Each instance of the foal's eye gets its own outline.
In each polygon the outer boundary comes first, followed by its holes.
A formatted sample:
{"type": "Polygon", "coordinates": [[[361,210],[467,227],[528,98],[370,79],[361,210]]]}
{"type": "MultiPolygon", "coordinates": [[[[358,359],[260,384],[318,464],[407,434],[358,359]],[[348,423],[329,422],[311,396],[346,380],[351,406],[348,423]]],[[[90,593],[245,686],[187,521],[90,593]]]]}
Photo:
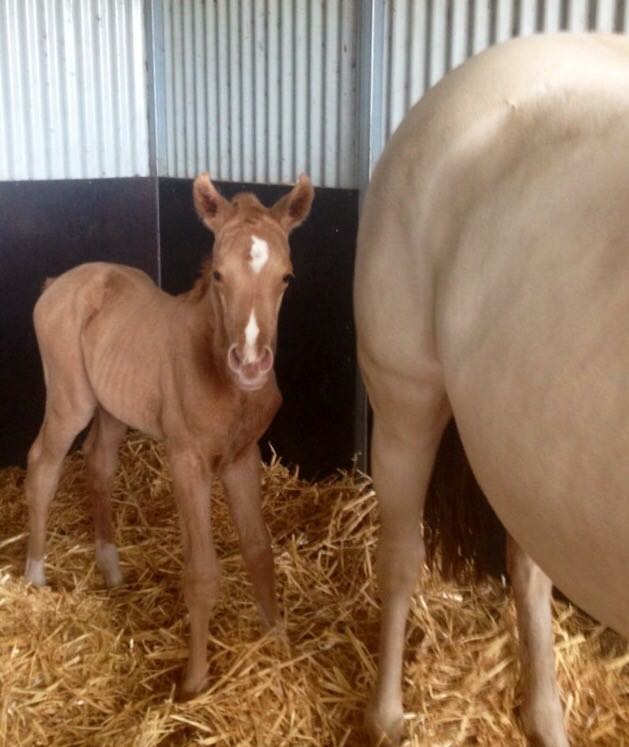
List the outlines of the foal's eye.
{"type": "Polygon", "coordinates": [[[285,274],[282,279],[283,283],[287,285],[291,283],[294,279],[294,275],[290,274],[285,274]]]}
{"type": "Polygon", "coordinates": [[[212,277],[215,281],[219,282],[222,280],[222,276],[220,272],[216,271],[213,271],[212,273],[212,277]]]}

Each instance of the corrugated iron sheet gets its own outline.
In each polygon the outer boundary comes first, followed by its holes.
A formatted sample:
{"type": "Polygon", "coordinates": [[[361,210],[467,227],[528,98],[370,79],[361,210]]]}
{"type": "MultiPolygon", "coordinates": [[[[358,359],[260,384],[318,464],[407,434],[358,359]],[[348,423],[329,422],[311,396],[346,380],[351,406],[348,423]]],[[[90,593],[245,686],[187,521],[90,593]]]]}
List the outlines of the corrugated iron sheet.
{"type": "Polygon", "coordinates": [[[512,36],[562,29],[629,30],[629,0],[69,0],[67,0],[0,0],[0,179],[39,179],[159,175],[188,177],[207,169],[218,179],[253,182],[292,182],[302,170],[310,174],[318,186],[359,187],[363,149],[358,142],[367,110],[359,112],[359,88],[369,93],[369,115],[378,125],[368,137],[370,163],[411,105],[449,70],[480,50],[512,36]]]}
{"type": "Polygon", "coordinates": [[[172,176],[191,176],[204,168],[221,180],[257,182],[280,182],[294,180],[300,171],[308,172],[319,185],[351,187],[356,183],[356,135],[358,14],[361,5],[351,0],[239,0],[158,0],[161,5],[161,42],[165,63],[164,112],[155,118],[163,124],[166,147],[162,149],[158,172],[172,176]]]}
{"type": "Polygon", "coordinates": [[[53,179],[146,175],[149,171],[143,0],[0,0],[0,180],[53,179]]]}

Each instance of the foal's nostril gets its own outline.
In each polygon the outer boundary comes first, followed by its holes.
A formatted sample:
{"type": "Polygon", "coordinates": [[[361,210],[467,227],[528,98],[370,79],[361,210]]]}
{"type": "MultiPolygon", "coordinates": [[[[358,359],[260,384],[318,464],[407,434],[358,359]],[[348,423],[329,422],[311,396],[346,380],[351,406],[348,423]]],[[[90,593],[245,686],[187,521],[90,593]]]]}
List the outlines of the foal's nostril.
{"type": "Polygon", "coordinates": [[[261,373],[266,373],[272,368],[274,360],[274,356],[273,352],[269,346],[265,346],[261,355],[258,362],[261,373]]]}
{"type": "Polygon", "coordinates": [[[254,379],[269,372],[273,366],[274,358],[273,352],[269,346],[264,346],[259,356],[254,360],[248,360],[240,355],[236,344],[232,344],[228,351],[227,360],[228,366],[232,372],[238,374],[246,379],[254,379]]]}
{"type": "Polygon", "coordinates": [[[238,372],[240,370],[242,361],[237,351],[237,344],[232,344],[229,349],[228,352],[227,360],[229,368],[234,372],[238,372]]]}

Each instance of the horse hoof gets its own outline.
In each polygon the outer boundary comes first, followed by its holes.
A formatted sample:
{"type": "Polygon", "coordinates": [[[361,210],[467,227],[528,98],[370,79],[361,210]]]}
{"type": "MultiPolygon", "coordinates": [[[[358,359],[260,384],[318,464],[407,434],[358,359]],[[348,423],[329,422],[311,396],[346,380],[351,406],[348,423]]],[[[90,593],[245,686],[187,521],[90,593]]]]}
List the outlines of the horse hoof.
{"type": "Polygon", "coordinates": [[[176,688],[174,696],[174,702],[183,703],[190,701],[203,694],[209,687],[209,678],[207,675],[199,682],[194,682],[185,676],[176,688]]]}
{"type": "Polygon", "coordinates": [[[101,571],[106,585],[109,588],[114,588],[123,584],[124,579],[122,574],[119,568],[109,571],[101,571]]]}
{"type": "Polygon", "coordinates": [[[105,583],[108,588],[113,588],[122,584],[123,578],[119,563],[118,551],[115,545],[111,543],[106,543],[100,540],[96,540],[95,548],[96,552],[96,563],[104,579],[105,583]]]}
{"type": "Polygon", "coordinates": [[[288,642],[288,636],[286,626],[284,622],[281,618],[279,618],[272,622],[262,621],[261,627],[263,635],[270,637],[268,638],[279,640],[283,642],[288,642]]]}
{"type": "Polygon", "coordinates": [[[548,700],[521,706],[520,713],[523,729],[529,744],[535,747],[570,747],[563,723],[563,714],[559,699],[550,697],[548,700]]]}
{"type": "Polygon", "coordinates": [[[372,747],[397,747],[401,744],[404,734],[404,727],[403,712],[390,711],[387,715],[374,706],[369,705],[366,711],[365,718],[365,725],[372,747]]]}
{"type": "Polygon", "coordinates": [[[46,579],[43,559],[37,560],[30,558],[27,558],[24,576],[25,581],[39,587],[46,586],[46,579]]]}

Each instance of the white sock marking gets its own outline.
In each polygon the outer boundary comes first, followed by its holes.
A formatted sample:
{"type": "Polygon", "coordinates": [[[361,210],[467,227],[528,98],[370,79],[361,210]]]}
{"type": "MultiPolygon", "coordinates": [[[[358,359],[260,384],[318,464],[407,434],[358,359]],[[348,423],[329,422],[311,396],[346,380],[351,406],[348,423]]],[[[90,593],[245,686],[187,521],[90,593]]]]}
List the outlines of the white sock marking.
{"type": "Polygon", "coordinates": [[[264,240],[252,234],[252,244],[249,256],[250,260],[250,266],[254,273],[258,274],[262,269],[268,260],[269,250],[268,243],[264,240]]]}
{"type": "Polygon", "coordinates": [[[29,582],[37,586],[46,586],[46,579],[43,559],[38,560],[28,557],[26,562],[25,575],[25,579],[29,582]]]}
{"type": "Polygon", "coordinates": [[[119,585],[123,579],[119,564],[119,560],[117,548],[114,544],[105,542],[102,540],[96,540],[95,544],[96,562],[105,580],[108,587],[119,585]]]}
{"type": "Polygon", "coordinates": [[[254,310],[252,309],[245,331],[244,363],[249,363],[256,360],[256,344],[259,333],[259,329],[254,310]]]}

